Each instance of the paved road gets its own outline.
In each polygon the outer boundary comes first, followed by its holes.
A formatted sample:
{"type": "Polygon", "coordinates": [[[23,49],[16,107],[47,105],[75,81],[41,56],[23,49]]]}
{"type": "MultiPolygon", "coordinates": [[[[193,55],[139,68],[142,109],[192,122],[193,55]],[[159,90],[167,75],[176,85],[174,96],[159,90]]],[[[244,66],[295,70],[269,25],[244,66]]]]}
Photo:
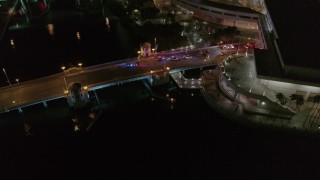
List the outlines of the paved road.
{"type": "MultiPolygon", "coordinates": [[[[209,57],[205,57],[199,53],[196,49],[187,51],[194,58],[190,59],[182,59],[178,61],[172,61],[168,60],[158,61],[152,57],[136,58],[114,62],[90,67],[85,68],[71,69],[66,70],[66,73],[62,72],[58,74],[13,85],[8,87],[0,88],[0,112],[2,112],[24,106],[34,103],[39,103],[43,100],[61,97],[64,97],[64,91],[67,85],[73,82],[80,82],[84,86],[90,87],[111,83],[142,76],[151,75],[151,71],[160,73],[167,70],[167,66],[172,71],[180,69],[204,66],[213,65],[216,60],[221,58],[224,56],[219,56],[220,51],[218,47],[207,48],[209,52],[209,57]]],[[[176,51],[172,51],[157,53],[166,57],[174,56],[181,57],[187,52],[184,50],[178,50],[176,51]]]]}

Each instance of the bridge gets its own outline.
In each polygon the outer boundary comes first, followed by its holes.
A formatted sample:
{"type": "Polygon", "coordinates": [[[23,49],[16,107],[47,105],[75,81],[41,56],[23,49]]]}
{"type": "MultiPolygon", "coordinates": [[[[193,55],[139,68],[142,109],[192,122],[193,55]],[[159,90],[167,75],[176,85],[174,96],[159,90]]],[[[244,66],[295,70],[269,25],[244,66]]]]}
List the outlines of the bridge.
{"type": "Polygon", "coordinates": [[[222,59],[226,56],[221,56],[221,49],[217,46],[207,47],[207,48],[187,50],[181,49],[173,51],[160,52],[156,54],[166,57],[174,56],[182,59],[174,61],[168,59],[159,61],[152,55],[148,57],[139,57],[102,64],[89,67],[76,67],[65,69],[61,72],[53,75],[0,88],[0,112],[6,112],[14,110],[18,110],[22,112],[22,108],[36,104],[43,103],[44,106],[47,106],[47,102],[53,100],[61,98],[67,98],[70,106],[70,102],[72,98],[71,89],[73,84],[80,83],[85,96],[89,96],[87,91],[92,91],[99,89],[124,83],[144,79],[148,79],[151,85],[155,84],[160,79],[164,77],[168,77],[171,73],[182,72],[189,69],[200,68],[215,65],[216,59],[222,59]],[[192,58],[182,58],[187,52],[192,58]],[[201,54],[205,49],[208,53],[207,55],[201,54]]]}

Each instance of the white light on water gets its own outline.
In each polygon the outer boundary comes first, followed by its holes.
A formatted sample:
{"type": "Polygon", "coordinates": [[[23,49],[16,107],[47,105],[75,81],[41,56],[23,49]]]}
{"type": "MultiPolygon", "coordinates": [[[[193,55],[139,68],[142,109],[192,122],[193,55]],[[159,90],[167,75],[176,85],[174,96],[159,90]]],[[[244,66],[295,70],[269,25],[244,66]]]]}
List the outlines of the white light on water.
{"type": "Polygon", "coordinates": [[[49,35],[54,36],[55,32],[54,31],[55,26],[54,28],[54,24],[48,24],[47,27],[49,35]]]}

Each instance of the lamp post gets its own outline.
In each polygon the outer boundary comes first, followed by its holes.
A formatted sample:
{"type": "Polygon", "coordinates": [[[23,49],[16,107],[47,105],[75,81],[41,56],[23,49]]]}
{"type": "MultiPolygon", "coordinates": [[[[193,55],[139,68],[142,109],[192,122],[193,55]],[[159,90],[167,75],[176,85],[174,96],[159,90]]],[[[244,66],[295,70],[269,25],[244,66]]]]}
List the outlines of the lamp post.
{"type": "Polygon", "coordinates": [[[19,84],[19,79],[18,78],[14,79],[16,80],[17,84],[19,84]]]}
{"type": "Polygon", "coordinates": [[[154,43],[155,49],[157,46],[156,37],[155,39],[154,37],[154,43]]]}
{"type": "Polygon", "coordinates": [[[79,62],[81,63],[78,63],[79,68],[80,66],[81,71],[83,71],[82,67],[83,63],[79,62]]]}
{"type": "Polygon", "coordinates": [[[63,66],[61,68],[63,71],[66,76],[65,68],[67,67],[63,66]]]}
{"type": "Polygon", "coordinates": [[[240,37],[239,40],[237,48],[237,52],[236,55],[240,54],[239,53],[240,45],[242,43],[241,39],[242,41],[242,37],[240,37]]]}
{"type": "Polygon", "coordinates": [[[2,69],[6,77],[7,81],[9,84],[9,86],[11,86],[11,82],[10,81],[4,68],[2,69]]]}
{"type": "Polygon", "coordinates": [[[65,94],[67,92],[68,88],[66,80],[66,73],[65,68],[67,67],[63,66],[60,68],[63,70],[64,74],[64,82],[66,87],[65,94]]]}
{"type": "Polygon", "coordinates": [[[247,45],[245,46],[246,50],[245,57],[249,56],[248,55],[248,49],[249,47],[247,45]]]}
{"type": "Polygon", "coordinates": [[[137,51],[138,57],[138,59],[140,59],[140,55],[141,51],[137,51]]]}

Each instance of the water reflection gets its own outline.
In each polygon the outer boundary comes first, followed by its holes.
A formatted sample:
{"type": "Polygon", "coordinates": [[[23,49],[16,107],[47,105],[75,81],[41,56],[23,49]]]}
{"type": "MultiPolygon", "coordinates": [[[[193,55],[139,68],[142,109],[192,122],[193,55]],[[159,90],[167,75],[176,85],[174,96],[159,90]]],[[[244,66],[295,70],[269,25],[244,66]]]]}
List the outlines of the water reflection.
{"type": "Polygon", "coordinates": [[[55,33],[54,28],[55,28],[54,24],[48,24],[47,27],[49,35],[54,36],[55,33]]]}
{"type": "Polygon", "coordinates": [[[104,19],[106,20],[106,24],[107,28],[106,28],[109,33],[110,29],[109,18],[107,17],[104,19]]]}
{"type": "Polygon", "coordinates": [[[15,48],[15,44],[13,39],[10,39],[10,44],[12,48],[15,48]]]}
{"type": "Polygon", "coordinates": [[[94,123],[96,119],[100,116],[101,112],[100,109],[95,109],[92,106],[88,105],[87,107],[76,109],[73,110],[71,116],[71,122],[72,122],[71,126],[72,130],[74,133],[78,133],[82,132],[89,131],[91,127],[94,123]]]}
{"type": "MultiPolygon", "coordinates": [[[[109,62],[128,57],[132,57],[133,52],[137,52],[132,47],[136,46],[135,34],[128,31],[120,22],[117,18],[112,18],[111,12],[107,11],[103,15],[101,11],[101,5],[98,7],[100,1],[93,1],[96,5],[89,11],[80,11],[71,6],[72,3],[63,1],[51,1],[52,8],[44,15],[40,17],[30,16],[34,20],[29,23],[18,13],[12,16],[8,31],[4,34],[2,43],[0,43],[1,59],[10,59],[10,62],[2,61],[0,63],[1,66],[6,66],[8,70],[14,70],[14,72],[19,72],[19,76],[25,80],[29,80],[57,73],[57,68],[49,68],[52,67],[57,67],[66,62],[73,61],[77,59],[91,59],[85,64],[89,66],[109,62]],[[105,49],[112,49],[113,52],[120,52],[118,53],[105,53],[105,49]],[[28,64],[20,60],[22,59],[28,59],[28,64]],[[111,24],[115,30],[111,32],[111,24]],[[83,17],[79,14],[83,12],[83,17]],[[19,28],[16,27],[18,23],[19,28]]],[[[0,81],[0,86],[4,85],[5,81],[0,81]]],[[[91,2],[82,0],[81,3],[89,3],[91,2]]],[[[107,10],[107,3],[102,6],[107,10]]]]}
{"type": "Polygon", "coordinates": [[[80,131],[80,127],[79,120],[76,118],[72,118],[72,120],[73,124],[74,122],[73,127],[74,132],[79,132],[80,131]]]}
{"type": "Polygon", "coordinates": [[[82,40],[81,39],[81,37],[80,32],[76,32],[76,36],[78,41],[82,40]]]}
{"type": "Polygon", "coordinates": [[[29,124],[25,122],[23,125],[24,127],[25,136],[33,136],[32,130],[32,126],[29,124]]]}

